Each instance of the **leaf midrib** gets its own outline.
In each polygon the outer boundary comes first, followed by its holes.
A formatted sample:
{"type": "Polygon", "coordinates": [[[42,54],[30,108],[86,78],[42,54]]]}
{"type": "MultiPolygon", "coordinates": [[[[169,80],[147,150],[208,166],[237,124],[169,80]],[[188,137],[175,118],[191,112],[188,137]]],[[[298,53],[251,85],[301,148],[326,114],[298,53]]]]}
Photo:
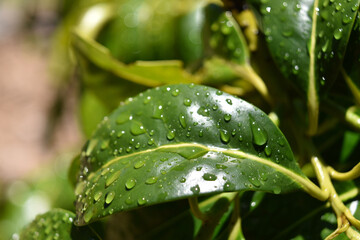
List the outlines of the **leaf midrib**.
{"type": "MultiPolygon", "coordinates": [[[[310,39],[310,52],[309,73],[308,98],[308,103],[309,113],[313,116],[314,122],[315,120],[317,125],[317,123],[318,115],[317,117],[318,107],[318,102],[316,89],[315,68],[315,61],[316,39],[317,16],[317,14],[318,4],[319,0],[315,0],[314,3],[312,15],[312,27],[310,39]]],[[[312,133],[316,131],[316,127],[314,125],[314,129],[310,129],[308,130],[312,133]]],[[[312,121],[311,117],[308,121],[312,121]]]]}
{"type": "MultiPolygon", "coordinates": [[[[288,169],[265,158],[261,158],[257,156],[241,151],[237,149],[226,149],[218,147],[211,147],[196,143],[179,143],[175,144],[169,144],[160,146],[156,148],[149,149],[117,157],[111,160],[105,164],[100,168],[96,171],[100,171],[116,162],[120,161],[123,159],[147,153],[159,151],[163,152],[167,149],[171,152],[170,150],[173,149],[179,150],[179,148],[185,148],[192,147],[201,148],[208,152],[215,152],[233,156],[245,159],[249,159],[268,166],[287,176],[291,179],[296,182],[306,191],[311,191],[318,187],[305,177],[298,174],[288,169]]],[[[90,180],[95,175],[91,175],[88,179],[90,180]]]]}

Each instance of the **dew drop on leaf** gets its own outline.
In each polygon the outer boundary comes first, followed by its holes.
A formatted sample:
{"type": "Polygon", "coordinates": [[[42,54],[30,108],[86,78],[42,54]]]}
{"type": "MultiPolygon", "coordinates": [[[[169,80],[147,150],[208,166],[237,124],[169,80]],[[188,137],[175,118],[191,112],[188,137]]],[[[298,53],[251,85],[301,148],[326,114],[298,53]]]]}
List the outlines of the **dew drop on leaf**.
{"type": "Polygon", "coordinates": [[[179,120],[180,124],[182,127],[183,128],[185,129],[187,126],[185,116],[184,114],[180,114],[179,116],[179,120]]]}
{"type": "Polygon", "coordinates": [[[229,143],[230,139],[230,135],[228,131],[223,129],[221,130],[220,131],[220,138],[222,142],[226,144],[229,143]]]}
{"type": "Polygon", "coordinates": [[[192,101],[190,100],[192,99],[187,98],[183,100],[185,101],[183,102],[185,106],[191,106],[192,101]]]}
{"type": "Polygon", "coordinates": [[[125,184],[126,189],[130,190],[130,189],[134,188],[136,184],[136,180],[134,178],[130,178],[129,180],[128,178],[125,184]]]}
{"type": "Polygon", "coordinates": [[[175,137],[175,131],[171,130],[173,131],[169,131],[166,136],[168,140],[173,140],[175,137]]]}
{"type": "Polygon", "coordinates": [[[144,182],[149,185],[154,184],[157,182],[158,178],[156,177],[153,177],[149,178],[144,182]]]}
{"type": "Polygon", "coordinates": [[[112,183],[118,179],[121,173],[122,172],[118,171],[116,172],[111,175],[106,179],[105,186],[107,187],[112,184],[112,183]]]}
{"type": "Polygon", "coordinates": [[[202,176],[204,180],[209,181],[215,181],[217,179],[216,175],[208,173],[206,173],[202,176]]]}
{"type": "Polygon", "coordinates": [[[337,40],[339,40],[342,36],[343,29],[341,28],[337,29],[336,29],[334,33],[334,38],[337,40]]]}
{"type": "Polygon", "coordinates": [[[139,206],[141,206],[145,205],[147,201],[145,197],[142,197],[138,199],[137,202],[139,206]]]}
{"type": "Polygon", "coordinates": [[[95,202],[99,201],[100,197],[102,196],[102,192],[100,191],[99,191],[95,193],[94,197],[94,201],[97,201],[95,202]]]}
{"type": "Polygon", "coordinates": [[[131,125],[130,130],[131,133],[136,136],[139,135],[140,135],[146,132],[146,131],[143,125],[135,121],[132,121],[131,125]]]}
{"type": "Polygon", "coordinates": [[[144,166],[145,165],[145,161],[139,160],[141,161],[139,161],[134,164],[134,168],[137,169],[138,169],[144,166]]]}
{"type": "Polygon", "coordinates": [[[190,188],[190,190],[195,194],[199,194],[200,193],[200,189],[199,185],[196,185],[190,188]]]}
{"type": "Polygon", "coordinates": [[[226,114],[224,115],[224,119],[227,123],[228,122],[230,121],[232,116],[230,115],[232,114],[226,114]]]}
{"type": "Polygon", "coordinates": [[[115,192],[113,191],[112,191],[108,193],[106,197],[105,202],[106,204],[110,204],[113,200],[115,196],[115,192]]]}
{"type": "Polygon", "coordinates": [[[253,137],[253,143],[258,146],[262,146],[267,143],[268,137],[266,131],[260,127],[254,119],[249,115],[251,129],[253,137]]]}

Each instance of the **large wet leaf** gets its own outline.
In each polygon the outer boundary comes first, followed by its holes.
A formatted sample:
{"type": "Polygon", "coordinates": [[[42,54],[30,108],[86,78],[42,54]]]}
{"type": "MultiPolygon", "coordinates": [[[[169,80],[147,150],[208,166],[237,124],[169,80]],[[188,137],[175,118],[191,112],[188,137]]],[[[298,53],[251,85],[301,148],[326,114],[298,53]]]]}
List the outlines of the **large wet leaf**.
{"type": "MultiPolygon", "coordinates": [[[[311,115],[312,121],[317,121],[317,117],[319,96],[327,89],[335,79],[340,69],[359,4],[359,0],[348,1],[344,0],[328,1],[330,0],[306,0],[292,1],[274,0],[270,1],[266,0],[251,0],[257,10],[260,12],[262,28],[267,40],[270,51],[285,77],[295,83],[307,97],[309,111],[311,115]]],[[[310,129],[311,132],[317,129],[310,129]]]]}
{"type": "Polygon", "coordinates": [[[20,234],[20,239],[24,240],[29,239],[62,239],[66,240],[75,239],[81,239],[85,240],[89,239],[101,239],[98,235],[87,227],[81,228],[74,226],[73,222],[75,218],[75,214],[69,211],[61,209],[54,209],[46,213],[39,215],[25,228],[24,228],[20,234]]]}
{"type": "Polygon", "coordinates": [[[128,100],[101,123],[96,131],[84,147],[81,162],[81,171],[76,189],[77,224],[82,225],[102,217],[116,212],[178,199],[222,192],[249,190],[258,190],[276,193],[284,193],[302,188],[303,184],[308,181],[299,168],[284,136],[265,113],[248,103],[230,95],[212,88],[190,84],[191,85],[170,85],[149,90],[128,100]]]}
{"type": "Polygon", "coordinates": [[[352,33],[350,37],[349,44],[350,44],[347,49],[343,65],[344,70],[343,75],[348,85],[354,96],[357,105],[360,105],[360,16],[358,12],[352,33]]]}

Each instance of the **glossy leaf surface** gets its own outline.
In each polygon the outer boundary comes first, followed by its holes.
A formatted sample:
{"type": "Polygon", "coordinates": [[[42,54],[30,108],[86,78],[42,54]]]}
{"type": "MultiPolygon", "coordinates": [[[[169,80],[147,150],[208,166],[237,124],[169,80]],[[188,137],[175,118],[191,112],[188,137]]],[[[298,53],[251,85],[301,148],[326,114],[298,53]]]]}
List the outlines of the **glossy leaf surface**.
{"type": "MultiPolygon", "coordinates": [[[[285,1],[281,0],[269,1],[261,1],[253,0],[251,1],[260,13],[262,26],[271,54],[282,72],[286,78],[294,82],[307,98],[310,117],[310,121],[314,124],[317,122],[318,114],[318,103],[320,97],[336,78],[339,72],[346,50],[359,5],[359,0],[348,1],[344,0],[328,1],[330,0],[317,0],[285,1]]],[[[313,134],[316,130],[313,124],[309,132],[313,134]]]]}
{"type": "Polygon", "coordinates": [[[134,98],[129,99],[119,108],[103,121],[84,148],[81,163],[81,174],[77,186],[77,224],[81,225],[115,212],[183,198],[226,191],[259,190],[277,193],[283,193],[299,189],[306,178],[298,167],[286,139],[279,130],[263,112],[242,100],[211,88],[191,84],[189,85],[172,85],[149,90],[134,98]]]}
{"type": "Polygon", "coordinates": [[[26,228],[24,228],[20,234],[20,239],[24,240],[29,239],[62,239],[66,240],[75,239],[81,239],[85,240],[96,239],[100,238],[87,227],[83,228],[74,227],[73,222],[75,218],[75,214],[71,212],[61,209],[55,209],[41,215],[38,215],[34,221],[29,224],[26,228]]]}
{"type": "Polygon", "coordinates": [[[359,4],[359,0],[349,1],[342,0],[332,1],[327,0],[315,1],[308,0],[298,1],[279,1],[262,1],[257,5],[257,9],[261,12],[263,28],[271,52],[278,65],[286,77],[294,80],[299,87],[305,92],[308,93],[310,87],[314,87],[318,89],[326,83],[333,81],[337,74],[346,49],[359,4]]]}
{"type": "Polygon", "coordinates": [[[360,105],[360,16],[358,12],[352,33],[351,34],[349,42],[350,45],[347,49],[343,65],[344,70],[343,75],[355,99],[357,105],[360,105]]]}

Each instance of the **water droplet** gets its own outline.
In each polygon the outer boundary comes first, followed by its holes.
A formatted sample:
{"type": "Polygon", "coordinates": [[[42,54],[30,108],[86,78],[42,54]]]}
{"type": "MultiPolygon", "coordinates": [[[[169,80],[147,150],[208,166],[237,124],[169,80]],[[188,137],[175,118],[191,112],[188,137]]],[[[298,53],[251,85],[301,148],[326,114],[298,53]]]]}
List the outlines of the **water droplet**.
{"type": "Polygon", "coordinates": [[[90,221],[94,214],[93,209],[94,208],[89,208],[87,212],[85,213],[83,218],[84,218],[85,223],[88,223],[90,221]]]}
{"type": "Polygon", "coordinates": [[[262,146],[265,144],[266,144],[268,137],[266,131],[261,128],[253,118],[250,114],[249,116],[251,129],[253,136],[253,143],[258,146],[262,146]]]}
{"type": "Polygon", "coordinates": [[[186,182],[186,178],[182,177],[180,180],[181,183],[185,183],[186,182]]]}
{"type": "Polygon", "coordinates": [[[190,106],[192,102],[191,99],[186,98],[185,100],[184,98],[184,102],[183,102],[185,106],[190,106]]]}
{"type": "Polygon", "coordinates": [[[295,6],[295,11],[300,11],[301,10],[301,6],[298,2],[295,6]]]}
{"type": "Polygon", "coordinates": [[[178,96],[180,92],[179,89],[176,89],[172,91],[172,96],[178,96]]]}
{"type": "Polygon", "coordinates": [[[125,200],[125,203],[128,205],[132,205],[133,204],[133,200],[129,197],[125,200]]]}
{"type": "Polygon", "coordinates": [[[295,65],[292,70],[293,74],[297,75],[299,71],[299,66],[297,65],[295,65]]]}
{"type": "Polygon", "coordinates": [[[195,194],[199,194],[200,193],[200,189],[199,185],[196,185],[190,188],[190,190],[195,194]]]}
{"type": "Polygon", "coordinates": [[[267,145],[264,150],[267,157],[268,155],[268,158],[271,154],[271,152],[272,152],[270,147],[268,146],[270,145],[267,145]]]}
{"type": "Polygon", "coordinates": [[[130,119],[130,113],[126,112],[121,112],[117,118],[116,121],[117,124],[122,124],[126,122],[130,119]]]}
{"type": "Polygon", "coordinates": [[[202,137],[203,135],[203,130],[202,128],[199,132],[199,137],[202,137]]]}
{"type": "Polygon", "coordinates": [[[233,191],[235,187],[234,184],[228,181],[224,184],[223,189],[224,187],[224,191],[233,191]]]}
{"type": "Polygon", "coordinates": [[[217,179],[216,175],[208,173],[206,173],[202,176],[204,180],[209,181],[215,181],[217,179]]]}
{"type": "Polygon", "coordinates": [[[329,45],[329,40],[327,39],[325,43],[322,47],[322,51],[325,52],[326,52],[327,49],[329,45]]]}
{"type": "Polygon", "coordinates": [[[219,96],[223,94],[223,92],[219,90],[217,90],[216,92],[216,96],[217,95],[219,96]]]}
{"type": "Polygon", "coordinates": [[[95,202],[99,201],[99,200],[103,193],[100,191],[99,191],[95,193],[94,197],[94,201],[97,201],[95,202]]]}
{"type": "Polygon", "coordinates": [[[337,29],[336,29],[334,33],[334,38],[337,40],[339,40],[342,36],[343,29],[341,28],[337,29]]]}
{"type": "Polygon", "coordinates": [[[243,140],[243,136],[241,135],[239,135],[239,138],[238,138],[241,143],[243,140]]]}
{"type": "Polygon", "coordinates": [[[286,29],[288,30],[284,30],[282,33],[282,34],[284,37],[288,37],[292,36],[293,32],[292,29],[286,29]]]}
{"type": "Polygon", "coordinates": [[[131,178],[127,180],[125,184],[126,189],[130,190],[135,187],[136,183],[136,179],[132,178],[131,178]]]}
{"type": "Polygon", "coordinates": [[[226,102],[230,105],[232,105],[232,100],[230,99],[226,99],[226,102]]]}
{"type": "Polygon", "coordinates": [[[101,149],[102,150],[106,150],[104,149],[108,148],[109,144],[109,141],[103,141],[100,147],[101,149]]]}
{"type": "Polygon", "coordinates": [[[143,103],[146,104],[150,102],[151,98],[151,96],[148,96],[144,99],[143,103]]]}
{"type": "Polygon", "coordinates": [[[153,145],[155,142],[156,141],[152,138],[150,138],[147,143],[149,146],[153,145]]]}
{"type": "Polygon", "coordinates": [[[113,191],[112,191],[108,193],[106,197],[105,202],[106,204],[110,204],[113,200],[115,196],[115,192],[113,191]]]}
{"type": "Polygon", "coordinates": [[[201,171],[202,169],[201,165],[200,167],[199,165],[197,168],[196,166],[196,171],[201,171]]]}
{"type": "Polygon", "coordinates": [[[281,188],[277,186],[276,185],[273,191],[274,194],[280,194],[281,192],[281,188]]]}
{"type": "Polygon", "coordinates": [[[227,123],[228,122],[230,121],[232,116],[230,115],[232,114],[226,114],[224,115],[224,119],[227,123]]]}
{"type": "Polygon", "coordinates": [[[257,186],[257,188],[261,186],[261,182],[256,178],[254,177],[252,177],[248,179],[250,183],[251,182],[256,188],[257,186]]]}
{"type": "Polygon", "coordinates": [[[138,199],[137,202],[139,206],[141,206],[145,205],[147,201],[145,197],[142,197],[138,199]]]}
{"type": "Polygon", "coordinates": [[[329,11],[323,10],[320,12],[320,16],[326,21],[328,20],[330,15],[329,11]]]}
{"type": "Polygon", "coordinates": [[[121,171],[118,171],[114,173],[107,178],[105,183],[105,187],[107,187],[112,184],[112,183],[118,179],[121,173],[121,171]]]}
{"type": "Polygon", "coordinates": [[[152,117],[156,119],[162,119],[163,117],[163,106],[161,105],[157,106],[154,108],[154,109],[152,117]]]}
{"type": "Polygon", "coordinates": [[[228,131],[223,129],[221,130],[220,131],[220,138],[222,142],[226,144],[229,143],[230,139],[230,135],[228,131]]]}
{"type": "Polygon", "coordinates": [[[221,170],[227,169],[227,166],[222,164],[217,163],[216,166],[217,169],[223,169],[221,170]]]}
{"type": "Polygon", "coordinates": [[[179,117],[180,125],[185,129],[187,125],[186,122],[185,115],[184,114],[180,114],[179,117]]]}
{"type": "Polygon", "coordinates": [[[171,131],[169,131],[166,136],[168,140],[173,140],[175,137],[175,131],[173,130],[171,131]]]}
{"type": "Polygon", "coordinates": [[[206,116],[206,117],[210,116],[210,110],[206,108],[202,107],[200,107],[197,112],[199,115],[206,116]]]}
{"type": "Polygon", "coordinates": [[[131,125],[130,130],[131,133],[136,136],[139,135],[140,135],[146,132],[146,131],[143,125],[140,123],[136,121],[132,121],[131,125]]]}
{"type": "Polygon", "coordinates": [[[149,185],[156,183],[158,179],[157,177],[152,177],[150,178],[149,178],[144,182],[149,185]]]}
{"type": "Polygon", "coordinates": [[[134,164],[134,168],[137,169],[138,169],[144,166],[145,165],[145,161],[139,160],[141,161],[139,161],[134,164]]]}

